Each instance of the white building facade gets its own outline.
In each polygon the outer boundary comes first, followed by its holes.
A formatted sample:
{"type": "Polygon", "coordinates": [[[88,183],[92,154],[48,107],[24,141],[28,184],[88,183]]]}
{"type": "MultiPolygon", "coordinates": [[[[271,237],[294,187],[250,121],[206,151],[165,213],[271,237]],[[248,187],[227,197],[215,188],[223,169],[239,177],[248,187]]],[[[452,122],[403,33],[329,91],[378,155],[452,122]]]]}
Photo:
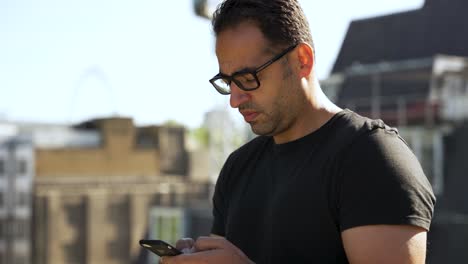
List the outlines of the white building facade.
{"type": "Polygon", "coordinates": [[[34,176],[34,150],[31,137],[18,133],[15,125],[9,124],[0,124],[0,145],[0,263],[10,264],[27,264],[31,263],[31,239],[32,199],[32,188],[34,176]]]}

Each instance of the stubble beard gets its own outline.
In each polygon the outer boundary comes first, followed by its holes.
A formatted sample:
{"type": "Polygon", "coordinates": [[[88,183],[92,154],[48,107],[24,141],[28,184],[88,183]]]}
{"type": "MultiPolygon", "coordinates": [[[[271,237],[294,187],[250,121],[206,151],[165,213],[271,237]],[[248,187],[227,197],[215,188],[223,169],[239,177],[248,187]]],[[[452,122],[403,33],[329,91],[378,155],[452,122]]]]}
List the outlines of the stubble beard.
{"type": "Polygon", "coordinates": [[[290,96],[287,92],[288,87],[287,83],[283,83],[283,85],[279,88],[283,91],[276,99],[273,103],[270,109],[264,109],[260,116],[259,120],[254,120],[256,121],[250,123],[252,131],[257,135],[266,136],[274,136],[286,130],[290,127],[293,122],[292,118],[294,110],[288,102],[290,102],[290,96]]]}
{"type": "Polygon", "coordinates": [[[271,111],[265,111],[261,113],[261,118],[250,123],[251,128],[253,132],[254,133],[261,136],[274,136],[276,133],[281,122],[281,113],[277,110],[282,106],[279,106],[277,102],[275,102],[272,107],[271,111]]]}
{"type": "Polygon", "coordinates": [[[288,130],[293,124],[295,120],[295,116],[297,113],[297,106],[293,105],[298,103],[298,101],[294,101],[294,97],[298,96],[297,92],[294,87],[294,83],[291,78],[292,76],[292,71],[288,64],[288,60],[286,59],[281,62],[285,69],[277,98],[272,103],[271,109],[264,109],[258,117],[262,117],[250,123],[251,128],[254,133],[261,136],[274,136],[288,130]]]}

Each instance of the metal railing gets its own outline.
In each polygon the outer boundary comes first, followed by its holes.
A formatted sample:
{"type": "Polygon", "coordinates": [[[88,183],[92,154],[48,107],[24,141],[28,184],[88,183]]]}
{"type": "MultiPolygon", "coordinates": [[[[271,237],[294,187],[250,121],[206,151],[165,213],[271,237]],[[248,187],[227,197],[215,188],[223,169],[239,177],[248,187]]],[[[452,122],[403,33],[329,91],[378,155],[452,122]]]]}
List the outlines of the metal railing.
{"type": "Polygon", "coordinates": [[[347,99],[340,102],[342,106],[350,109],[362,115],[374,118],[379,118],[391,125],[403,126],[423,124],[431,126],[440,121],[441,121],[441,105],[439,101],[432,101],[420,96],[374,96],[374,97],[347,99]]]}

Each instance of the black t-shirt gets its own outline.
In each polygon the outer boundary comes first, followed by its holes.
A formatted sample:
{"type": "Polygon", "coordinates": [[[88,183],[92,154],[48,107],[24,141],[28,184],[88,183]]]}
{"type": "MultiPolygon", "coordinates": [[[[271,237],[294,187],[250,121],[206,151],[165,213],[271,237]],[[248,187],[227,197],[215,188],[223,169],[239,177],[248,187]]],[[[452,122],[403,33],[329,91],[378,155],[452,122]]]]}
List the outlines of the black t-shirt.
{"type": "Polygon", "coordinates": [[[318,130],[297,140],[283,144],[275,144],[271,137],[257,137],[231,154],[224,166],[217,182],[213,199],[214,222],[211,233],[223,236],[237,246],[255,263],[348,263],[341,240],[341,232],[352,227],[378,224],[403,225],[413,225],[429,230],[435,200],[431,187],[416,158],[395,130],[384,125],[382,121],[364,118],[349,110],[344,110],[337,114],[318,130]]]}

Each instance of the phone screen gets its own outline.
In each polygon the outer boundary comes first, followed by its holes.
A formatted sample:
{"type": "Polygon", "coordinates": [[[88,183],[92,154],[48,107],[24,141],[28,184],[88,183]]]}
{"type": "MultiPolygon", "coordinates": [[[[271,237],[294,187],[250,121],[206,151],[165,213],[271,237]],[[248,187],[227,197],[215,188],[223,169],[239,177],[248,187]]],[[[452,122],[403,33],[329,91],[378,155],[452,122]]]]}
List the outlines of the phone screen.
{"type": "Polygon", "coordinates": [[[149,250],[154,253],[161,257],[166,256],[175,256],[183,253],[171,245],[164,241],[160,240],[140,240],[139,242],[141,246],[148,250],[149,250]]]}

